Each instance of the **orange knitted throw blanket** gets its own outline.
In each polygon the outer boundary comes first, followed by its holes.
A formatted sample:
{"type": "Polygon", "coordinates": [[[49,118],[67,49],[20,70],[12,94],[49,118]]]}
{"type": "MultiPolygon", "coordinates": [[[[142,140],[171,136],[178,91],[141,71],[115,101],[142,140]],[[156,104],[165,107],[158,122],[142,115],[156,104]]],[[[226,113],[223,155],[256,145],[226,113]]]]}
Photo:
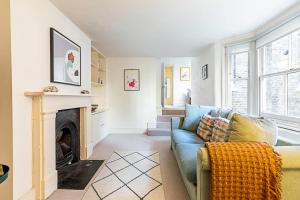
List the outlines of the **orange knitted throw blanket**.
{"type": "Polygon", "coordinates": [[[225,143],[206,143],[209,152],[211,164],[211,200],[241,200],[245,199],[254,200],[281,200],[281,157],[275,152],[271,146],[265,143],[251,142],[227,142],[225,143]]]}

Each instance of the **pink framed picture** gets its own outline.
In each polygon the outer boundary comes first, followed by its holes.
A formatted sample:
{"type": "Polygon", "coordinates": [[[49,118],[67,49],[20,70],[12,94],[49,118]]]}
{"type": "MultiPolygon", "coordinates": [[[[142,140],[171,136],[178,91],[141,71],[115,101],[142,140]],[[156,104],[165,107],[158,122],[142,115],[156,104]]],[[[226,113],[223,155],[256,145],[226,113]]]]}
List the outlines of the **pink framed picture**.
{"type": "Polygon", "coordinates": [[[140,89],[140,70],[138,69],[124,69],[124,91],[139,91],[140,89]]]}

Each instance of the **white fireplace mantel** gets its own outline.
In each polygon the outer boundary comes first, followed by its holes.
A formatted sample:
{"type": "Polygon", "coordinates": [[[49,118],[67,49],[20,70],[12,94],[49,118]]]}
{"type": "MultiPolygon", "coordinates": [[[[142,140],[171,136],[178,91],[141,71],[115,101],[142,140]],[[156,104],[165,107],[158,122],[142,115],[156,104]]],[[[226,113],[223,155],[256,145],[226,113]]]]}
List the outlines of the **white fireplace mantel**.
{"type": "Polygon", "coordinates": [[[25,92],[25,96],[32,97],[32,153],[33,161],[32,176],[33,189],[35,192],[35,199],[39,200],[43,200],[50,196],[52,192],[57,189],[56,153],[55,132],[55,124],[56,114],[59,110],[63,110],[75,108],[80,108],[80,159],[87,159],[92,153],[93,145],[91,135],[91,95],[85,94],[46,92],[25,92]]]}

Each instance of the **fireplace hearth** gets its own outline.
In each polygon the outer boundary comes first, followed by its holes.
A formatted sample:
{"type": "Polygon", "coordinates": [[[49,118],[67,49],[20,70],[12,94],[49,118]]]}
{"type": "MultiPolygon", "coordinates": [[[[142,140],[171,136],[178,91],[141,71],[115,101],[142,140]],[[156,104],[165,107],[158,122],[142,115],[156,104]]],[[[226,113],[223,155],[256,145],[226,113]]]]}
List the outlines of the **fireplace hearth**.
{"type": "Polygon", "coordinates": [[[57,170],[61,169],[66,166],[78,162],[80,159],[80,108],[64,110],[59,111],[56,115],[56,168],[57,170]]]}

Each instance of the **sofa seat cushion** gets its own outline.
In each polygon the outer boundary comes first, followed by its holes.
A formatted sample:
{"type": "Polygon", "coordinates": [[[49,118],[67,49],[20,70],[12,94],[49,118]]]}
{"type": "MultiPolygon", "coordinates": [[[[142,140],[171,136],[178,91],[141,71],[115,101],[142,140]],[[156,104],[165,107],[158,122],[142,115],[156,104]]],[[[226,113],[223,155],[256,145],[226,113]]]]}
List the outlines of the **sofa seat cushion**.
{"type": "Polygon", "coordinates": [[[184,174],[189,181],[195,185],[197,185],[197,177],[196,173],[197,161],[197,153],[198,149],[204,146],[204,144],[195,144],[183,143],[177,145],[176,152],[184,174]]]}
{"type": "Polygon", "coordinates": [[[177,145],[177,144],[184,143],[189,143],[204,144],[204,141],[198,136],[195,133],[188,131],[180,129],[173,129],[171,135],[172,139],[175,144],[175,148],[177,145]]]}

